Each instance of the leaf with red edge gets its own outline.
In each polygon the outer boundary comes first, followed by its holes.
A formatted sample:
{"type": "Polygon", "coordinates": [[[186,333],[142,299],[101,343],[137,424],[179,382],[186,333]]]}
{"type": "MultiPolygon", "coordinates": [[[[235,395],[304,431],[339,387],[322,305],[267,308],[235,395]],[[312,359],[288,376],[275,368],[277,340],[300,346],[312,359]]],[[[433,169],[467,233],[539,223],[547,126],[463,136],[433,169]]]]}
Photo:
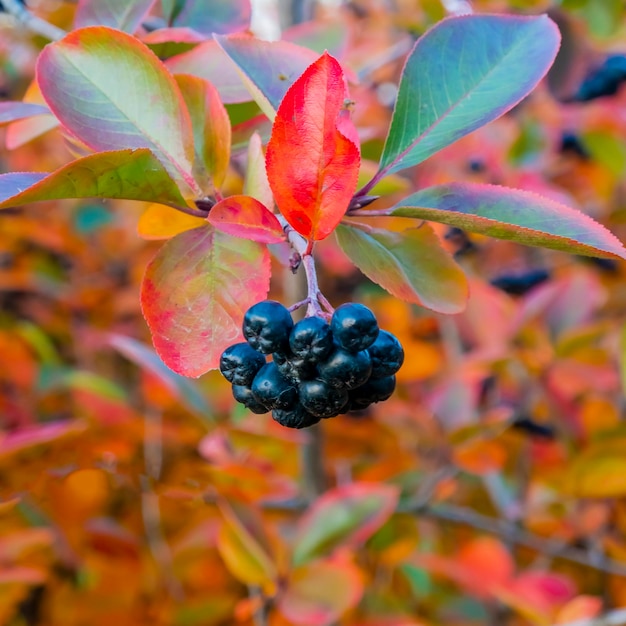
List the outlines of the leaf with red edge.
{"type": "Polygon", "coordinates": [[[99,197],[147,201],[156,201],[166,204],[184,206],[185,202],[176,185],[163,166],[148,149],[139,149],[96,153],[74,161],[49,174],[43,173],[11,173],[0,176],[0,208],[20,206],[28,203],[55,199],[99,197]]]}
{"type": "Polygon", "coordinates": [[[248,240],[233,237],[218,231],[210,224],[183,232],[168,241],[147,267],[141,290],[142,309],[151,331],[155,348],[166,365],[179,374],[197,377],[210,370],[218,367],[220,355],[226,347],[241,340],[241,328],[244,312],[253,304],[265,298],[269,289],[270,269],[269,254],[265,246],[248,240]]]}
{"type": "Polygon", "coordinates": [[[273,120],[282,100],[293,83],[319,58],[318,54],[308,49],[286,41],[264,41],[245,35],[215,36],[216,40],[231,62],[236,65],[240,79],[261,109],[269,119],[273,120]]]}
{"type": "Polygon", "coordinates": [[[46,106],[30,103],[18,101],[10,102],[0,102],[0,125],[9,123],[17,120],[39,115],[49,114],[50,112],[46,106]]]}
{"type": "Polygon", "coordinates": [[[160,60],[143,44],[131,35],[106,27],[88,27],[74,31],[62,39],[47,46],[40,55],[37,65],[37,79],[45,101],[64,127],[90,148],[99,151],[133,148],[149,148],[180,186],[185,197],[191,201],[200,192],[193,178],[193,135],[190,117],[177,84],[160,60]]]}
{"type": "Polygon", "coordinates": [[[205,36],[190,28],[184,27],[176,28],[162,28],[145,34],[140,37],[142,42],[148,46],[160,59],[167,59],[191,50],[206,40],[205,36]]]}
{"type": "Polygon", "coordinates": [[[392,514],[398,501],[399,493],[395,487],[388,485],[361,483],[353,483],[327,492],[316,501],[305,516],[300,521],[294,546],[293,561],[296,565],[301,565],[315,558],[333,552],[336,548],[361,544],[379,529],[392,514]]]}
{"type": "Polygon", "coordinates": [[[348,220],[337,228],[336,235],[340,247],[366,276],[396,297],[447,314],[458,313],[464,309],[468,296],[467,280],[463,271],[441,244],[431,226],[427,224],[397,232],[391,230],[372,227],[348,220]]]}
{"type": "Polygon", "coordinates": [[[359,147],[346,134],[345,128],[350,124],[342,113],[347,92],[341,67],[333,57],[325,53],[303,73],[288,91],[278,110],[266,154],[266,163],[269,182],[280,210],[293,228],[308,239],[321,240],[328,236],[342,219],[356,188],[360,159],[359,147]]]}
{"type": "Polygon", "coordinates": [[[285,241],[284,231],[275,215],[260,202],[253,197],[242,195],[237,195],[226,198],[215,205],[210,212],[207,219],[216,229],[234,236],[240,237],[267,244],[278,243],[285,241]]]}
{"type": "Polygon", "coordinates": [[[191,117],[194,139],[196,181],[206,180],[206,184],[202,185],[204,193],[209,194],[220,188],[226,176],[230,160],[231,140],[231,126],[228,114],[220,99],[218,91],[210,82],[191,75],[180,74],[175,77],[180,88],[191,117]]]}
{"type": "Polygon", "coordinates": [[[527,245],[538,246],[583,255],[626,259],[626,250],[622,244],[611,232],[588,216],[553,200],[525,191],[492,185],[461,183],[453,183],[426,188],[409,196],[386,212],[391,215],[429,220],[454,226],[470,232],[474,232],[527,245]]]}
{"type": "Polygon", "coordinates": [[[247,155],[247,164],[243,192],[245,194],[255,198],[268,208],[274,208],[274,198],[268,181],[262,144],[262,140],[258,132],[254,132],[249,141],[247,155]]]}
{"type": "Polygon", "coordinates": [[[308,626],[329,626],[339,620],[343,613],[357,605],[363,595],[364,585],[359,569],[353,563],[327,560],[320,560],[294,570],[287,581],[286,587],[278,599],[278,610],[293,624],[308,626]]]}
{"type": "Polygon", "coordinates": [[[259,512],[251,505],[232,499],[219,498],[218,504],[224,520],[217,542],[218,549],[228,568],[237,579],[244,583],[252,585],[260,585],[266,593],[270,594],[274,592],[278,575],[277,566],[275,562],[274,547],[267,528],[259,512]]]}
{"type": "Polygon", "coordinates": [[[132,33],[141,25],[142,21],[154,4],[156,0],[79,0],[74,19],[74,27],[79,28],[88,26],[101,25],[132,33]]]}

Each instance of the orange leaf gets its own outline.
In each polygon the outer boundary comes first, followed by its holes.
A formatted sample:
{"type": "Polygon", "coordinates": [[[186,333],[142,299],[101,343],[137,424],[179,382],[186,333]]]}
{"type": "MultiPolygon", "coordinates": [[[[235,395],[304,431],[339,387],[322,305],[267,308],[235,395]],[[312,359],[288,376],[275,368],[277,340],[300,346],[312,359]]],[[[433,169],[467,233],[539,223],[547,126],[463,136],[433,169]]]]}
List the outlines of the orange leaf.
{"type": "Polygon", "coordinates": [[[149,205],[141,216],[138,223],[137,228],[139,236],[145,239],[152,240],[168,239],[180,233],[197,227],[206,222],[201,218],[191,216],[166,206],[154,203],[149,205]]]}
{"type": "Polygon", "coordinates": [[[315,240],[325,239],[341,220],[356,189],[360,160],[360,153],[353,125],[343,109],[347,94],[341,65],[326,52],[303,73],[287,92],[278,109],[266,155],[268,178],[279,208],[292,227],[305,237],[315,240]]]}

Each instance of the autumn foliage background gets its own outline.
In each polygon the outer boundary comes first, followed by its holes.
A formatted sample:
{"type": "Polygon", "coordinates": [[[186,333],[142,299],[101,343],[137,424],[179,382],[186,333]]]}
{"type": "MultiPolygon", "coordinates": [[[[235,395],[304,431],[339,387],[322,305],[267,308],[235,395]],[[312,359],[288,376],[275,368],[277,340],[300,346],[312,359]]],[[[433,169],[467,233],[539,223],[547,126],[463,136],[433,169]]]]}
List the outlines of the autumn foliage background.
{"type": "MultiPolygon", "coordinates": [[[[325,420],[320,430],[292,431],[234,405],[229,385],[215,370],[196,380],[175,376],[155,355],[139,304],[140,284],[146,267],[166,237],[198,224],[200,219],[152,209],[148,223],[143,202],[62,200],[0,211],[0,624],[11,625],[312,625],[407,626],[485,624],[565,624],[626,606],[626,431],[624,427],[623,332],[626,297],[623,263],[531,248],[437,226],[438,235],[470,277],[471,298],[464,313],[447,317],[393,298],[364,278],[329,237],[317,246],[321,288],[334,305],[357,300],[373,308],[382,326],[399,336],[407,355],[395,396],[362,415],[325,420]],[[545,269],[545,280],[521,295],[503,292],[501,278],[545,269]]],[[[408,171],[385,178],[377,189],[388,206],[414,189],[454,181],[493,183],[533,191],[584,211],[625,241],[626,91],[579,103],[574,97],[586,75],[609,54],[626,52],[626,18],[619,2],[475,0],[475,13],[550,13],[560,26],[564,43],[554,68],[533,94],[511,112],[408,171]]],[[[304,24],[289,26],[301,13],[283,10],[283,37],[321,53],[327,48],[349,71],[354,121],[361,135],[364,179],[374,174],[390,118],[395,86],[413,39],[447,14],[439,0],[388,5],[362,0],[342,6],[315,5],[304,24]]],[[[67,163],[81,149],[56,130],[46,133],[44,118],[30,118],[2,127],[1,171],[51,171],[67,163]]],[[[35,62],[46,41],[0,15],[0,87],[4,99],[38,101],[32,82],[35,62]]],[[[209,38],[192,1],[177,26],[200,29],[200,40],[172,43],[136,30],[172,68],[186,65],[182,53],[209,38]]],[[[288,304],[300,298],[301,282],[274,257],[271,296],[288,304]]],[[[37,15],[66,30],[73,29],[76,3],[45,1],[32,6],[37,15]]],[[[246,2],[214,3],[221,33],[247,29],[246,2]]],[[[236,155],[244,151],[250,134],[244,104],[229,106],[236,155]]],[[[224,175],[227,194],[242,193],[243,177],[236,157],[224,175]]],[[[159,18],[162,3],[156,3],[146,24],[159,18]]]]}

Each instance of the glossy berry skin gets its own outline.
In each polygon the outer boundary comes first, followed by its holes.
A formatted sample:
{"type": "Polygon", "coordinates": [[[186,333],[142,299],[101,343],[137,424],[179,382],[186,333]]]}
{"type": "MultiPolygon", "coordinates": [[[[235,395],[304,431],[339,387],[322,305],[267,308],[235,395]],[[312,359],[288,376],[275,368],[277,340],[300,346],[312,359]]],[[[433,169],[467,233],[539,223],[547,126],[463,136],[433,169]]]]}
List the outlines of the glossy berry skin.
{"type": "Polygon", "coordinates": [[[315,363],[313,363],[306,359],[292,355],[282,355],[275,353],[273,357],[279,371],[284,377],[293,382],[298,383],[302,381],[314,378],[317,374],[315,363]]]}
{"type": "Polygon", "coordinates": [[[295,405],[298,399],[297,390],[294,384],[281,375],[275,363],[271,362],[264,365],[259,371],[253,380],[251,388],[252,393],[256,400],[271,409],[289,409],[295,405]]]}
{"type": "Polygon", "coordinates": [[[302,405],[298,403],[294,408],[285,410],[279,409],[272,410],[272,416],[275,421],[286,427],[299,429],[311,426],[319,422],[320,418],[313,415],[306,411],[302,405]]]}
{"type": "Polygon", "coordinates": [[[404,361],[404,351],[398,339],[392,334],[384,330],[380,330],[379,334],[374,343],[368,349],[372,362],[372,371],[370,377],[373,379],[383,378],[395,374],[400,368],[404,361]]]}
{"type": "Polygon", "coordinates": [[[356,353],[352,353],[339,348],[334,351],[327,360],[318,365],[319,378],[327,383],[330,387],[353,389],[361,385],[367,381],[370,375],[372,367],[371,358],[368,352],[364,350],[356,353]]]}
{"type": "Polygon", "coordinates": [[[222,354],[220,360],[220,370],[226,379],[234,385],[240,385],[249,386],[257,373],[265,363],[265,358],[260,353],[256,351],[246,342],[242,342],[228,347],[222,354]]]}
{"type": "Polygon", "coordinates": [[[292,329],[289,340],[291,351],[295,356],[305,359],[313,363],[321,361],[328,357],[334,347],[333,335],[329,325],[326,321],[318,317],[307,317],[297,322],[292,329]]]}
{"type": "Polygon", "coordinates": [[[293,321],[289,312],[281,303],[269,299],[258,303],[249,308],[245,313],[242,328],[244,337],[252,348],[263,354],[268,354],[274,352],[285,352],[288,348],[289,336],[293,326],[293,321]]]}
{"type": "Polygon", "coordinates": [[[379,333],[379,328],[375,317],[371,310],[359,303],[346,303],[336,309],[331,320],[330,326],[336,343],[345,350],[355,353],[367,349],[373,344],[379,333]]]}
{"type": "Polygon", "coordinates": [[[320,380],[303,381],[299,386],[299,395],[301,405],[311,414],[321,418],[327,418],[339,415],[346,406],[348,402],[348,391],[343,388],[335,388],[320,380]]]}
{"type": "Polygon", "coordinates": [[[353,390],[350,394],[350,401],[349,405],[351,410],[360,410],[366,408],[372,404],[378,402],[385,401],[392,395],[396,385],[396,381],[395,376],[388,376],[383,378],[371,379],[357,389],[353,390]]]}
{"type": "Polygon", "coordinates": [[[263,414],[268,412],[269,408],[257,400],[253,395],[250,387],[242,385],[233,385],[232,390],[233,395],[236,401],[242,404],[252,412],[256,414],[263,414]]]}

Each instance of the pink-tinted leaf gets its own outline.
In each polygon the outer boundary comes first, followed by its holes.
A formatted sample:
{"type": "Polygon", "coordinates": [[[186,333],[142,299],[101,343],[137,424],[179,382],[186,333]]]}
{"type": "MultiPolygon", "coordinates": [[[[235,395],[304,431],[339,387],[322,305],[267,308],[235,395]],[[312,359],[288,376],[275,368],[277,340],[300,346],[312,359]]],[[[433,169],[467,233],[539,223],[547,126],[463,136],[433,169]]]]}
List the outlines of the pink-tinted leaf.
{"type": "Polygon", "coordinates": [[[286,41],[266,42],[247,36],[238,35],[228,37],[224,36],[215,38],[224,51],[237,67],[245,85],[261,109],[269,119],[273,120],[277,110],[289,88],[318,57],[315,52],[286,41]]]}
{"type": "Polygon", "coordinates": [[[84,422],[74,421],[58,421],[19,430],[5,434],[0,433],[0,458],[22,451],[29,448],[47,444],[64,438],[77,436],[84,432],[86,425],[84,422]]]}
{"type": "Polygon", "coordinates": [[[471,232],[475,232],[528,245],[539,246],[582,255],[626,258],[626,250],[619,240],[604,227],[585,214],[552,200],[530,192],[496,186],[465,183],[453,183],[424,189],[405,198],[389,211],[391,215],[410,217],[445,223],[471,232]]]}
{"type": "Polygon", "coordinates": [[[141,39],[159,58],[166,59],[187,52],[206,40],[206,37],[191,28],[181,27],[179,28],[164,28],[155,30],[142,36],[141,39]]]}
{"type": "Polygon", "coordinates": [[[190,114],[194,137],[196,181],[210,179],[202,186],[205,193],[212,193],[221,187],[227,172],[230,160],[231,132],[230,120],[228,114],[221,101],[217,90],[212,84],[205,80],[191,75],[177,75],[176,79],[190,114]]]}
{"type": "Polygon", "coordinates": [[[248,29],[250,25],[251,9],[250,0],[212,0],[209,7],[205,0],[186,0],[175,16],[172,25],[179,27],[190,27],[205,35],[209,35],[213,33],[226,34],[240,32],[248,29]]]}
{"type": "Polygon", "coordinates": [[[293,228],[308,239],[321,240],[328,236],[341,220],[355,191],[360,161],[359,147],[347,135],[346,128],[351,122],[342,114],[346,93],[341,65],[333,58],[325,53],[292,85],[279,107],[266,153],[267,175],[279,209],[293,228]]]}
{"type": "Polygon", "coordinates": [[[251,196],[255,198],[265,206],[271,209],[274,205],[274,200],[267,176],[261,136],[256,132],[251,135],[248,147],[246,172],[243,191],[245,195],[251,196]]]}
{"type": "Polygon", "coordinates": [[[79,28],[89,26],[102,25],[131,33],[135,32],[154,4],[156,0],[79,0],[74,19],[74,27],[79,28]]]}
{"type": "Polygon", "coordinates": [[[354,222],[345,222],[337,227],[336,234],[340,247],[366,276],[396,297],[447,314],[458,313],[465,307],[468,296],[467,280],[462,270],[441,244],[433,229],[427,224],[397,232],[373,227],[354,222]]]}
{"type": "Polygon", "coordinates": [[[328,626],[337,622],[344,612],[356,606],[362,597],[364,589],[362,577],[357,567],[349,562],[336,562],[325,560],[308,564],[293,571],[287,582],[287,586],[278,599],[278,609],[291,624],[307,626],[328,626]]]}
{"type": "Polygon", "coordinates": [[[135,364],[156,376],[180,401],[193,411],[205,417],[212,417],[213,414],[205,396],[194,382],[177,374],[165,366],[154,351],[146,345],[132,338],[112,333],[109,337],[110,345],[135,364]]]}
{"type": "Polygon", "coordinates": [[[269,288],[270,269],[269,256],[266,247],[258,243],[221,233],[209,224],[181,233],[168,241],[148,266],[142,285],[141,299],[143,312],[152,333],[155,349],[166,365],[179,374],[196,377],[218,366],[221,353],[226,347],[240,340],[243,314],[253,304],[265,298],[269,288]]]}
{"type": "Polygon", "coordinates": [[[315,558],[333,552],[336,548],[361,544],[380,528],[394,511],[399,496],[398,489],[389,485],[362,483],[353,483],[327,492],[317,500],[300,522],[294,546],[293,560],[296,565],[301,565],[315,558]]]}
{"type": "Polygon", "coordinates": [[[16,584],[15,583],[31,585],[40,585],[44,583],[48,577],[48,573],[44,570],[39,568],[14,566],[4,566],[2,570],[0,570],[0,585],[16,584]]]}
{"type": "Polygon", "coordinates": [[[274,589],[278,573],[274,560],[273,547],[263,520],[259,512],[250,505],[234,500],[227,500],[222,497],[219,501],[219,507],[225,522],[218,537],[217,546],[223,559],[233,575],[246,584],[262,586],[270,594],[274,589]]]}
{"type": "Polygon", "coordinates": [[[240,76],[236,65],[222,49],[216,41],[210,40],[202,43],[193,49],[168,59],[165,63],[169,70],[174,74],[189,74],[207,80],[217,88],[223,103],[230,104],[248,102],[252,99],[249,92],[240,76]]]}
{"type": "Polygon", "coordinates": [[[14,207],[29,203],[54,199],[77,198],[113,198],[148,201],[157,201],[165,204],[186,205],[178,188],[163,166],[148,149],[96,153],[74,161],[50,174],[40,173],[11,173],[0,176],[0,208],[14,207]]]}
{"type": "Polygon", "coordinates": [[[285,241],[285,235],[280,223],[274,214],[256,199],[249,196],[239,195],[229,197],[221,201],[212,208],[207,218],[209,222],[219,230],[234,236],[246,238],[261,243],[280,243],[285,241]]]}
{"type": "Polygon", "coordinates": [[[90,148],[99,151],[133,148],[149,148],[181,187],[186,198],[193,199],[199,191],[193,177],[193,135],[190,117],[177,84],[164,66],[152,52],[135,38],[120,31],[105,27],[87,27],[70,33],[61,40],[48,45],[40,55],[37,66],[37,77],[41,91],[49,107],[67,129],[90,148]]]}
{"type": "Polygon", "coordinates": [[[291,42],[308,49],[315,51],[319,55],[327,51],[332,55],[336,57],[341,57],[346,50],[349,40],[349,31],[341,20],[333,21],[317,20],[300,23],[293,25],[284,30],[282,34],[282,40],[291,42]]]}
{"type": "Polygon", "coordinates": [[[0,125],[6,124],[17,120],[50,113],[49,109],[45,106],[32,103],[17,101],[12,102],[0,102],[0,125]]]}

